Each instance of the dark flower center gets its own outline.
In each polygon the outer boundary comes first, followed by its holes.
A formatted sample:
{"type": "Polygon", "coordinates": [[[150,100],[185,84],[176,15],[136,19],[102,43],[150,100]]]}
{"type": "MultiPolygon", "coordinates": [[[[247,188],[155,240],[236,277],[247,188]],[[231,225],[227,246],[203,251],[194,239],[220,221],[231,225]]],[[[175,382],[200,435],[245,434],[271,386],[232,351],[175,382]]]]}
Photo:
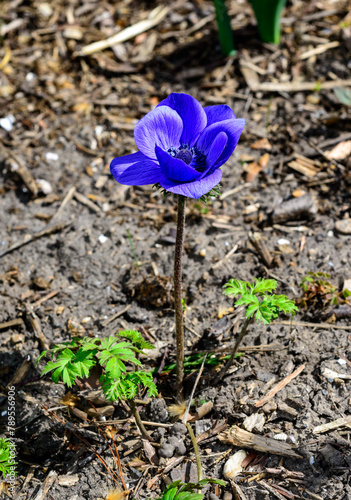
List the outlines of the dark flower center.
{"type": "Polygon", "coordinates": [[[196,146],[189,148],[188,144],[182,144],[179,148],[171,147],[167,152],[173,157],[181,160],[188,165],[191,163],[195,170],[202,172],[206,167],[206,157],[196,146]]]}

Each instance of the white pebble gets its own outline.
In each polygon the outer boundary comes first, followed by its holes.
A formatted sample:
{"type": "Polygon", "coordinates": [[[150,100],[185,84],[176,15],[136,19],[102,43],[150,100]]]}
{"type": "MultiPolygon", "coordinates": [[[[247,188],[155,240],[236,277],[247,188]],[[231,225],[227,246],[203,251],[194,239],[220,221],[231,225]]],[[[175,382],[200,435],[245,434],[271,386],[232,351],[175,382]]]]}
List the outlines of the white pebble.
{"type": "Polygon", "coordinates": [[[0,120],[0,126],[8,132],[10,132],[11,131],[13,127],[13,123],[15,122],[15,117],[11,114],[1,119],[0,120]]]}
{"type": "Polygon", "coordinates": [[[272,438],[279,441],[287,441],[288,437],[287,434],[283,433],[278,433],[280,434],[277,434],[272,438]]]}
{"type": "Polygon", "coordinates": [[[242,467],[241,465],[243,461],[246,457],[247,456],[247,452],[243,450],[238,450],[240,451],[236,452],[233,456],[228,459],[224,466],[223,471],[223,476],[227,479],[234,480],[237,475],[242,471],[242,467]]]}
{"type": "Polygon", "coordinates": [[[53,191],[53,189],[50,183],[47,181],[43,179],[37,179],[37,181],[36,182],[39,189],[43,194],[47,195],[52,193],[53,191]]]}
{"type": "Polygon", "coordinates": [[[289,245],[290,243],[291,242],[287,239],[282,238],[277,241],[278,245],[289,245]]]}
{"type": "Polygon", "coordinates": [[[107,237],[103,234],[102,234],[98,237],[98,241],[102,244],[104,244],[108,239],[108,237],[107,237]]]}
{"type": "Polygon", "coordinates": [[[46,155],[46,159],[50,161],[57,161],[59,157],[57,153],[51,152],[47,152],[46,155]]]}
{"type": "Polygon", "coordinates": [[[340,358],[340,359],[337,360],[337,362],[341,365],[345,365],[346,363],[346,361],[345,360],[340,358]]]}

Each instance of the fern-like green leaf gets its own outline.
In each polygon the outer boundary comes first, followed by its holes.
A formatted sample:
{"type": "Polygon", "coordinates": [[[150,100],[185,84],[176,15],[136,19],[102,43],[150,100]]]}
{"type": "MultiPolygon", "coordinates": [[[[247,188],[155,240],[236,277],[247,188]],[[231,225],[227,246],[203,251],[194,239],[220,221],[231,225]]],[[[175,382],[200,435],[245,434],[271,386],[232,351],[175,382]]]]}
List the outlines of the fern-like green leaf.
{"type": "Polygon", "coordinates": [[[263,294],[268,292],[269,293],[276,289],[277,285],[277,281],[273,279],[271,279],[257,278],[253,284],[252,283],[251,288],[252,294],[263,294]]]}
{"type": "Polygon", "coordinates": [[[224,286],[223,288],[225,289],[223,293],[228,296],[234,296],[234,298],[238,295],[242,295],[247,294],[250,289],[250,285],[248,282],[234,279],[230,279],[224,286]]]}
{"type": "Polygon", "coordinates": [[[145,340],[142,336],[140,332],[133,330],[123,330],[125,331],[118,332],[116,335],[127,339],[131,341],[139,350],[150,349],[154,349],[155,347],[149,342],[145,340]]]}
{"type": "Polygon", "coordinates": [[[51,361],[47,363],[47,364],[42,371],[41,376],[53,370],[52,377],[53,381],[57,384],[60,379],[69,387],[72,386],[76,378],[79,377],[79,372],[76,366],[72,362],[75,356],[71,350],[66,348],[64,351],[62,351],[55,362],[51,361]]]}

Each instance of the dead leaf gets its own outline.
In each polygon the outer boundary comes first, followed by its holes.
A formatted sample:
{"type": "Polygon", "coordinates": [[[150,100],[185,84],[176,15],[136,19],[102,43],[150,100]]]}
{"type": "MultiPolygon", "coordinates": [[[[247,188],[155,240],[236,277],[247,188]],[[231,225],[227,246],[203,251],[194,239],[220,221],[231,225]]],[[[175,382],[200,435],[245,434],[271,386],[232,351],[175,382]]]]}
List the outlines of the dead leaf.
{"type": "Polygon", "coordinates": [[[272,148],[271,144],[269,142],[266,138],[262,138],[251,145],[251,148],[254,149],[262,149],[271,150],[272,148]]]}
{"type": "Polygon", "coordinates": [[[257,163],[253,162],[249,164],[248,164],[245,170],[246,170],[246,174],[245,179],[246,182],[253,182],[254,180],[262,169],[262,168],[264,168],[257,163]]]}
{"type": "Polygon", "coordinates": [[[343,141],[339,143],[331,150],[326,152],[326,156],[330,159],[333,160],[342,160],[351,155],[351,140],[347,141],[343,141]]]}
{"type": "Polygon", "coordinates": [[[263,168],[267,167],[267,166],[269,162],[270,157],[269,153],[264,153],[266,154],[262,155],[258,161],[258,164],[263,168]]]}

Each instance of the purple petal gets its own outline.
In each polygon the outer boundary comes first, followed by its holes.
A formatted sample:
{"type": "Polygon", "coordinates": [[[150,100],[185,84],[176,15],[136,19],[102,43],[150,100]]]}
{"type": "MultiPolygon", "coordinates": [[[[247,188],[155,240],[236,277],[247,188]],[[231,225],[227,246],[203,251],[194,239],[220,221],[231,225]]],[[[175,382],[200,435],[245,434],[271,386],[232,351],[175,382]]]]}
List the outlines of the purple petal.
{"type": "Polygon", "coordinates": [[[157,106],[168,106],[177,112],[181,118],[183,123],[183,132],[181,136],[181,144],[188,144],[190,148],[195,144],[197,139],[204,128],[206,127],[207,121],[206,115],[200,103],[196,99],[189,95],[180,93],[172,93],[157,106]]]}
{"type": "Polygon", "coordinates": [[[212,167],[217,168],[226,162],[233,152],[237,144],[245,124],[245,119],[230,119],[214,123],[205,129],[200,136],[197,142],[197,147],[203,151],[208,150],[210,144],[212,144],[218,134],[224,132],[228,137],[227,143],[221,155],[212,167]]]}
{"type": "Polygon", "coordinates": [[[167,106],[160,106],[151,111],[136,123],[134,134],[135,141],[141,152],[149,158],[156,159],[155,146],[160,146],[163,150],[167,150],[171,147],[179,147],[183,128],[183,124],[181,119],[177,112],[167,106]]]}
{"type": "Polygon", "coordinates": [[[236,117],[234,113],[229,106],[225,105],[217,105],[213,106],[209,106],[204,108],[207,118],[207,127],[214,123],[230,119],[236,119],[236,117]]]}
{"type": "Polygon", "coordinates": [[[158,163],[148,158],[140,152],[116,158],[111,162],[110,169],[113,176],[119,183],[127,185],[141,185],[154,184],[160,182],[160,180],[165,178],[158,163]]]}
{"type": "Polygon", "coordinates": [[[222,153],[228,141],[228,138],[225,132],[220,132],[214,139],[212,143],[210,143],[208,148],[205,152],[206,156],[206,164],[209,166],[213,166],[222,153]]]}
{"type": "Polygon", "coordinates": [[[184,182],[192,181],[197,178],[201,176],[201,173],[197,171],[189,165],[188,165],[183,161],[179,159],[173,157],[169,154],[160,148],[156,146],[156,154],[163,172],[167,178],[172,180],[184,182]]]}
{"type": "Polygon", "coordinates": [[[180,184],[175,181],[173,182],[168,179],[160,181],[161,186],[168,191],[172,193],[182,195],[188,197],[197,199],[206,194],[214,187],[219,183],[222,177],[222,172],[219,168],[217,170],[203,179],[188,183],[180,184]]]}

